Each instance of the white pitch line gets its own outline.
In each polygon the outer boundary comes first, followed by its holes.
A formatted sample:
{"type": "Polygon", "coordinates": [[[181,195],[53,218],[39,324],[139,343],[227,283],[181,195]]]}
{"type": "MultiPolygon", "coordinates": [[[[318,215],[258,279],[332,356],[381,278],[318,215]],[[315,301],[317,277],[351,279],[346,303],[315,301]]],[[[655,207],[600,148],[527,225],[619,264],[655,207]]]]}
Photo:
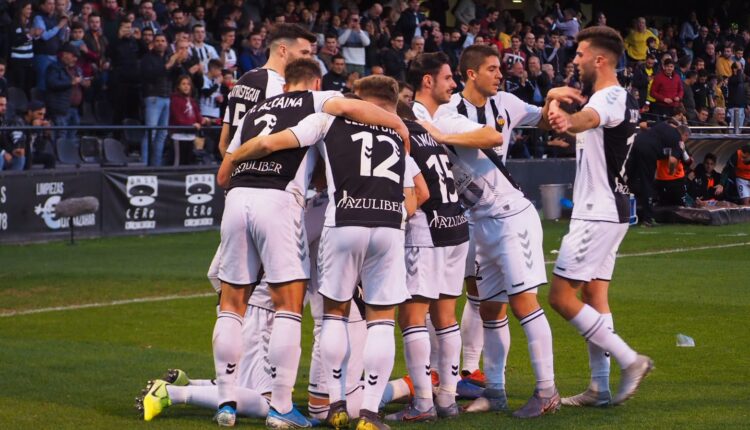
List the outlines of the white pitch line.
{"type": "MultiPolygon", "coordinates": [[[[151,297],[147,297],[106,302],[84,304],[43,308],[18,311],[13,311],[0,313],[0,318],[61,311],[106,307],[139,303],[147,303],[174,300],[199,298],[215,296],[215,293],[200,293],[202,294],[182,295],[174,295],[151,297]]],[[[683,248],[678,248],[656,251],[643,252],[639,253],[618,254],[618,258],[643,257],[706,250],[729,248],[746,246],[750,245],[750,242],[739,243],[683,248]]],[[[555,261],[545,261],[547,265],[554,264],[555,261]]]]}
{"type": "MultiPolygon", "coordinates": [[[[621,258],[640,257],[660,255],[688,252],[706,250],[740,247],[750,245],[750,242],[741,242],[743,243],[738,243],[718,245],[710,245],[697,247],[679,248],[669,249],[665,250],[644,252],[639,253],[617,254],[617,259],[621,258]]],[[[555,263],[555,261],[545,261],[545,264],[549,265],[555,263]]]]}
{"type": "Polygon", "coordinates": [[[216,293],[200,293],[202,294],[182,295],[174,295],[138,298],[105,302],[84,304],[52,307],[34,309],[19,311],[12,311],[0,313],[0,317],[7,317],[43,313],[51,312],[105,307],[138,303],[144,303],[165,301],[183,299],[188,299],[205,297],[216,296],[216,293]]]}

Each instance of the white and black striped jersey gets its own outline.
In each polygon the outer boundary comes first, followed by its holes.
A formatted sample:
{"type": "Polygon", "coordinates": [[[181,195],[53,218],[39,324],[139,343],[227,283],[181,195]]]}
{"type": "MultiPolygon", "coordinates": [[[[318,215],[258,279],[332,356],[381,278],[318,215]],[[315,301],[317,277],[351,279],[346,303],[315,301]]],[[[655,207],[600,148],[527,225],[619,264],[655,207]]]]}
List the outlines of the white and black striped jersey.
{"type": "Polygon", "coordinates": [[[404,203],[403,188],[413,186],[413,177],[405,182],[405,151],[403,141],[393,129],[363,124],[343,118],[321,113],[310,116],[291,129],[302,147],[316,145],[326,164],[326,174],[330,201],[326,210],[325,225],[330,227],[349,226],[403,228],[406,215],[404,203]]]}
{"type": "Polygon", "coordinates": [[[285,81],[283,77],[274,70],[263,68],[256,68],[242,75],[229,93],[223,122],[230,125],[230,132],[229,139],[233,138],[237,129],[244,115],[256,104],[266,99],[283,93],[283,88],[285,81]]]}
{"type": "Polygon", "coordinates": [[[623,87],[615,85],[600,90],[593,94],[583,109],[593,109],[599,116],[600,122],[598,127],[576,134],[576,151],[577,165],[573,196],[574,205],[571,218],[576,219],[625,223],[629,221],[629,189],[626,183],[625,165],[634,141],[639,117],[638,103],[623,87]]]}
{"type": "Polygon", "coordinates": [[[488,99],[483,107],[476,107],[463,98],[462,94],[454,94],[451,98],[450,102],[439,107],[435,116],[435,125],[439,126],[457,114],[479,124],[492,126],[503,135],[503,145],[491,149],[483,150],[461,147],[455,147],[450,150],[454,157],[454,162],[461,169],[468,171],[473,178],[474,183],[481,188],[481,196],[477,199],[474,192],[464,196],[464,201],[471,203],[472,215],[476,218],[487,217],[500,218],[510,216],[522,211],[531,204],[513,179],[505,166],[508,148],[513,129],[519,125],[536,125],[541,117],[541,108],[528,104],[511,94],[500,92],[488,99]]]}
{"type": "Polygon", "coordinates": [[[429,190],[429,197],[409,220],[406,229],[406,246],[417,247],[441,247],[458,245],[469,240],[468,222],[464,214],[465,209],[460,204],[451,168],[452,164],[449,160],[445,147],[437,143],[423,127],[414,121],[405,121],[410,134],[411,146],[410,156],[414,159],[425,180],[429,190]]]}
{"type": "MultiPolygon", "coordinates": [[[[271,97],[253,106],[243,118],[226,152],[232,153],[249,139],[261,135],[267,135],[284,130],[296,125],[307,116],[322,111],[325,102],[332,98],[342,96],[338,91],[295,91],[271,97]]],[[[274,152],[262,158],[242,162],[233,170],[228,189],[239,187],[274,189],[287,191],[303,198],[305,196],[317,157],[314,153],[310,155],[307,147],[302,147],[274,152]]]]}

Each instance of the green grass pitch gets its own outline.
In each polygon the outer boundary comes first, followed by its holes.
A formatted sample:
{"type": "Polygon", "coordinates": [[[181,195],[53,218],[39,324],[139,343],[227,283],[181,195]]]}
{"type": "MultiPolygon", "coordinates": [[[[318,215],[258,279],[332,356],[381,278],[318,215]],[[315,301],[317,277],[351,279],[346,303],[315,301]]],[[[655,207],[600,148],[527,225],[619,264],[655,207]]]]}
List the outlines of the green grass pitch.
{"type": "MultiPolygon", "coordinates": [[[[210,293],[205,273],[218,242],[218,232],[192,234],[83,240],[73,247],[60,243],[0,247],[0,370],[0,429],[193,429],[214,427],[211,410],[174,405],[150,423],[141,422],[132,407],[133,400],[148,379],[160,376],[167,367],[180,367],[195,377],[212,377],[211,335],[215,317],[215,297],[203,297],[8,316],[11,312],[149,297],[210,293]]],[[[558,414],[531,421],[518,421],[505,414],[464,415],[458,419],[434,424],[430,428],[495,429],[499,428],[714,429],[750,428],[750,332],[747,328],[750,305],[750,226],[741,225],[725,227],[668,226],[651,229],[632,228],[622,245],[610,293],[617,331],[633,346],[654,358],[656,367],[635,398],[622,407],[603,409],[562,409],[558,414]],[[678,348],[674,337],[680,332],[695,338],[696,348],[678,348]],[[735,247],[704,249],[694,248],[741,243],[735,247]],[[655,250],[682,250],[654,255],[655,250]]],[[[588,368],[585,343],[546,303],[547,286],[539,292],[554,333],[556,382],[563,396],[579,392],[588,382],[588,368]]],[[[511,323],[512,344],[507,372],[509,401],[512,409],[520,407],[531,393],[534,384],[524,335],[516,320],[511,323]]],[[[295,393],[295,403],[306,407],[306,385],[312,325],[307,314],[303,328],[303,357],[295,393]]],[[[568,223],[544,223],[546,259],[553,260],[568,223]]],[[[263,428],[263,421],[239,418],[239,428],[263,428]]],[[[399,338],[394,376],[403,375],[404,367],[399,338]]],[[[419,428],[425,426],[397,426],[393,428],[419,428]]],[[[614,371],[613,386],[620,379],[614,371]]]]}

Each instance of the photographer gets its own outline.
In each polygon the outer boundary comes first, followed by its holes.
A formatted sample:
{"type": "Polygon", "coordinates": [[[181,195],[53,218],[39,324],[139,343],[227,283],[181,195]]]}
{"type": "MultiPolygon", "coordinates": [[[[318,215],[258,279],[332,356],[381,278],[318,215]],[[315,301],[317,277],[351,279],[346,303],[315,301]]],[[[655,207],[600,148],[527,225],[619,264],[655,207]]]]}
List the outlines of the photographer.
{"type": "Polygon", "coordinates": [[[363,76],[365,71],[366,57],[365,47],[369,46],[371,41],[367,33],[361,27],[360,19],[358,14],[353,13],[349,16],[347,28],[339,35],[338,40],[340,46],[342,46],[342,54],[345,60],[348,72],[358,72],[360,76],[363,76]]]}

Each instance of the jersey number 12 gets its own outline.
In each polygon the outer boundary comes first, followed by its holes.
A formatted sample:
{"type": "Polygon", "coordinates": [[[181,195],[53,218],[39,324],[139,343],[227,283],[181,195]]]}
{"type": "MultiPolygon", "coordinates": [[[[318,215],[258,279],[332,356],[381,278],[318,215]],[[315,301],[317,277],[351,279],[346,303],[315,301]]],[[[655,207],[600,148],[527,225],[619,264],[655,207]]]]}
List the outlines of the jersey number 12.
{"type": "Polygon", "coordinates": [[[388,136],[382,135],[378,135],[374,138],[372,133],[368,132],[360,132],[351,136],[353,141],[362,141],[360,164],[360,176],[370,176],[386,178],[400,184],[401,177],[390,169],[399,161],[398,146],[396,142],[388,136]],[[378,142],[386,142],[390,144],[393,149],[391,155],[372,169],[373,139],[377,139],[378,142]]]}

